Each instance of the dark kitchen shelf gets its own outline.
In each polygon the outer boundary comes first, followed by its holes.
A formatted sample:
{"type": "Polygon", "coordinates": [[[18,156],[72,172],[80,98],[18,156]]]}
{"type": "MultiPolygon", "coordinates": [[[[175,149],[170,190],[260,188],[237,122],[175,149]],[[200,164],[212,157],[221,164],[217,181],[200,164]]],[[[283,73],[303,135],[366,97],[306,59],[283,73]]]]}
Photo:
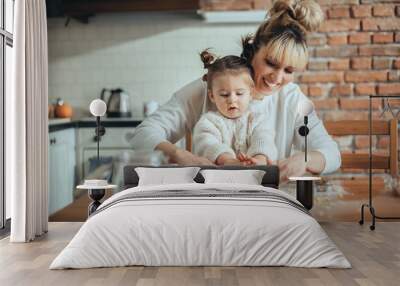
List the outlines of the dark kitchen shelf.
{"type": "MultiPolygon", "coordinates": [[[[93,119],[93,121],[87,120],[78,120],[74,121],[61,123],[54,123],[50,125],[49,126],[49,133],[66,129],[71,128],[83,128],[96,127],[96,123],[93,119]]],[[[140,120],[126,119],[123,119],[119,120],[102,120],[101,125],[107,128],[108,127],[117,127],[115,128],[121,127],[119,128],[126,127],[135,127],[139,125],[142,121],[140,120]]]]}

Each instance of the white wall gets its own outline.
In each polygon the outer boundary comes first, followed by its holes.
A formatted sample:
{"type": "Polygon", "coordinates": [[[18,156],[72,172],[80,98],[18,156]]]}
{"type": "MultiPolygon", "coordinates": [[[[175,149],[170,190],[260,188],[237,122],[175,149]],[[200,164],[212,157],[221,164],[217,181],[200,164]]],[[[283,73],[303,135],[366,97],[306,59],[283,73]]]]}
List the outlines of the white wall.
{"type": "Polygon", "coordinates": [[[141,117],[143,103],[151,99],[164,103],[171,97],[172,93],[187,83],[201,76],[204,71],[198,54],[203,48],[213,47],[217,55],[240,54],[240,37],[256,30],[257,25],[251,24],[206,24],[194,12],[190,13],[127,13],[95,15],[87,26],[72,19],[66,28],[64,18],[48,19],[49,57],[49,96],[50,102],[60,97],[73,106],[76,116],[87,115],[82,113],[92,100],[98,97],[103,87],[112,88],[120,87],[126,90],[131,96],[131,103],[134,117],[141,117]]]}

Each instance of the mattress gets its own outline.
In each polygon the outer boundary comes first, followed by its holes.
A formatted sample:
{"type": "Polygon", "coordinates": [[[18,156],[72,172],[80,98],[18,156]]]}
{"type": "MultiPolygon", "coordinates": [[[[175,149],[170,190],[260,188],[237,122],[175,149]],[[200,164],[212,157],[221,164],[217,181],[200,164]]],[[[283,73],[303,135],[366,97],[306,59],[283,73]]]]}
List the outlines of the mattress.
{"type": "Polygon", "coordinates": [[[233,184],[203,184],[193,183],[158,186],[139,186],[122,191],[105,201],[99,208],[82,226],[75,236],[50,265],[51,269],[106,267],[114,267],[135,265],[154,266],[277,266],[351,268],[350,264],[343,254],[330,239],[318,223],[299,202],[289,195],[275,189],[261,186],[233,184]]]}

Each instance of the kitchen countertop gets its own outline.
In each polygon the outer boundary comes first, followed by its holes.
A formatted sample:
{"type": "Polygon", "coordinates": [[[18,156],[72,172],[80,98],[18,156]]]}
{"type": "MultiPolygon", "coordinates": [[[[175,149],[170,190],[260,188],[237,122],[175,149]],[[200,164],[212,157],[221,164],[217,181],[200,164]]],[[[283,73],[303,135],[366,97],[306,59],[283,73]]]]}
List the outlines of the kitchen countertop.
{"type": "Polygon", "coordinates": [[[60,124],[69,123],[73,122],[71,118],[49,118],[49,126],[60,124]]]}
{"type": "MultiPolygon", "coordinates": [[[[63,129],[74,128],[96,127],[96,119],[93,117],[86,117],[82,118],[75,119],[67,118],[49,118],[49,132],[53,132],[63,130],[63,129]]],[[[101,125],[105,127],[135,127],[141,123],[143,119],[134,118],[130,117],[130,118],[126,117],[120,118],[113,118],[101,117],[101,125]]]]}

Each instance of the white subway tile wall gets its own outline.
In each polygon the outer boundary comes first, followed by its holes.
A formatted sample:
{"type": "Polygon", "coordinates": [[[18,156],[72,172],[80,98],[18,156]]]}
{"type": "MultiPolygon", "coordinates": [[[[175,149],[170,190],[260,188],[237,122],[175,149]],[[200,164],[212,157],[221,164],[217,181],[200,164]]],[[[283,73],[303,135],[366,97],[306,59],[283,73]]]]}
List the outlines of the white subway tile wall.
{"type": "Polygon", "coordinates": [[[131,102],[133,117],[140,119],[143,115],[143,103],[152,99],[163,105],[179,88],[201,76],[204,72],[198,53],[211,46],[217,55],[237,54],[241,53],[240,37],[255,32],[257,25],[253,24],[206,24],[193,12],[181,13],[133,13],[101,14],[91,18],[89,24],[83,24],[73,20],[65,27],[66,19],[56,18],[48,18],[49,60],[49,99],[51,103],[57,98],[62,98],[74,108],[74,117],[89,116],[88,107],[91,101],[99,96],[102,88],[115,88],[120,87],[127,91],[131,97],[131,102]]]}

